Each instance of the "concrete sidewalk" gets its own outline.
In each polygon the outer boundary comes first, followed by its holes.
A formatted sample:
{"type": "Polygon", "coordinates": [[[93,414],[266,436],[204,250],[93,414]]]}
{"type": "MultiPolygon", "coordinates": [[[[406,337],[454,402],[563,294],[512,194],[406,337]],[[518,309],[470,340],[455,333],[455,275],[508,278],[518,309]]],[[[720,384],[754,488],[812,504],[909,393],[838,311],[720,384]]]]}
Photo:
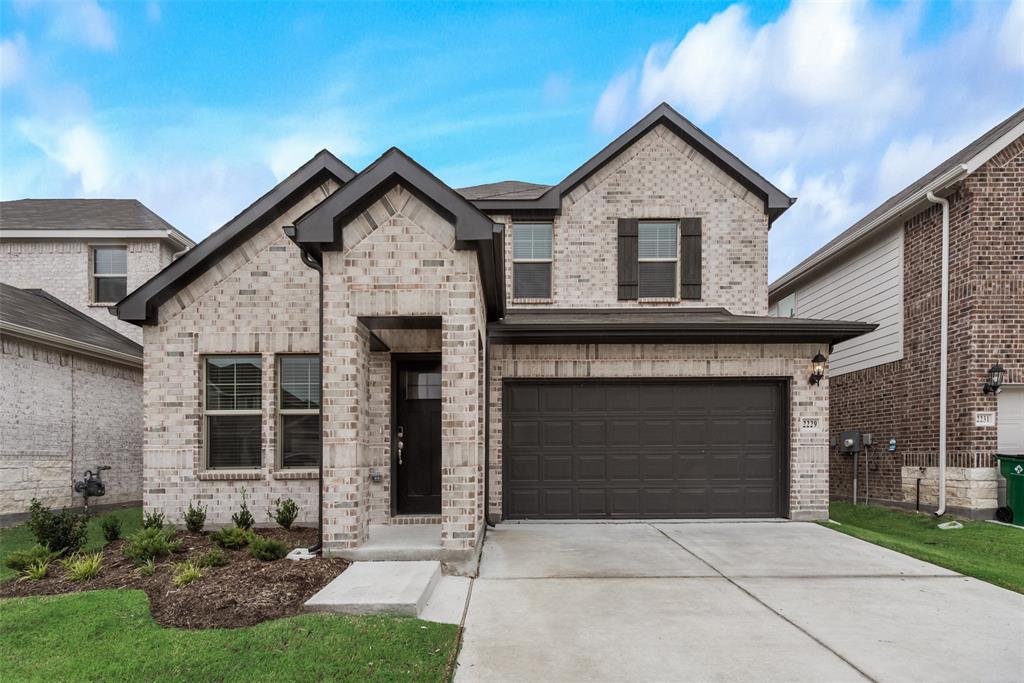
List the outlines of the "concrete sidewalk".
{"type": "Polygon", "coordinates": [[[646,681],[661,680],[782,681],[1015,681],[1024,669],[1024,596],[948,571],[810,523],[708,523],[602,524],[504,524],[488,533],[479,577],[474,583],[456,675],[456,681],[646,681]]]}

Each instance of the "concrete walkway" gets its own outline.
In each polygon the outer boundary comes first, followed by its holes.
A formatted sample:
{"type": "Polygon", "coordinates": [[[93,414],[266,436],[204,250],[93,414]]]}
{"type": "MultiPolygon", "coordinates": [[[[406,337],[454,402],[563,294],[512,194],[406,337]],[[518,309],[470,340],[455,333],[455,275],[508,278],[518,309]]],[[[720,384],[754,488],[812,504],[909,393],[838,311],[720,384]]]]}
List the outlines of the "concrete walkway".
{"type": "Polygon", "coordinates": [[[1024,665],[1024,597],[809,523],[709,523],[561,524],[504,524],[488,532],[479,578],[474,581],[455,681],[833,681],[1019,681],[1024,665]]]}

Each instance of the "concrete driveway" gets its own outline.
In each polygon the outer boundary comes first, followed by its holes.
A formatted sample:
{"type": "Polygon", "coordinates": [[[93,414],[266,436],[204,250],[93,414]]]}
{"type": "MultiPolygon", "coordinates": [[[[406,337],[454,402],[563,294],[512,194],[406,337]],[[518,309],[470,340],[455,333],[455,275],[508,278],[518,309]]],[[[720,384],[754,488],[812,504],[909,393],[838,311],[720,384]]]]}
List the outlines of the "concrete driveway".
{"type": "Polygon", "coordinates": [[[703,523],[506,523],[488,532],[478,579],[473,584],[455,681],[831,681],[1020,681],[1024,665],[1024,596],[946,570],[812,524],[777,522],[711,522],[703,523]]]}

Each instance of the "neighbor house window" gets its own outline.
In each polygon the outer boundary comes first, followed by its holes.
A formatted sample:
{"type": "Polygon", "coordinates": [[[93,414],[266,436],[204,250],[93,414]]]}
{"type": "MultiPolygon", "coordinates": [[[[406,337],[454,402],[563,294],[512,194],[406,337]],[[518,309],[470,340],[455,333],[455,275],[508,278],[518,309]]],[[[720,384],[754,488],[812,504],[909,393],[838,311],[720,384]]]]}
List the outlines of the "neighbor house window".
{"type": "Polygon", "coordinates": [[[127,293],[127,249],[123,246],[97,246],[92,248],[92,285],[93,303],[116,303],[125,297],[127,293]]]}
{"type": "Polygon", "coordinates": [[[552,239],[553,227],[551,223],[516,223],[513,227],[513,297],[517,299],[547,299],[551,297],[552,239]]]}
{"type": "Polygon", "coordinates": [[[280,463],[281,468],[306,468],[315,467],[320,463],[321,446],[320,403],[321,373],[319,356],[311,355],[280,356],[279,365],[279,431],[278,436],[280,463]]]}
{"type": "Polygon", "coordinates": [[[262,421],[261,360],[259,356],[219,356],[205,358],[205,441],[208,469],[260,468],[262,447],[261,432],[262,421]]]}
{"type": "Polygon", "coordinates": [[[641,221],[638,226],[638,288],[639,298],[676,298],[679,280],[677,275],[679,226],[677,222],[655,221],[641,221]]]}

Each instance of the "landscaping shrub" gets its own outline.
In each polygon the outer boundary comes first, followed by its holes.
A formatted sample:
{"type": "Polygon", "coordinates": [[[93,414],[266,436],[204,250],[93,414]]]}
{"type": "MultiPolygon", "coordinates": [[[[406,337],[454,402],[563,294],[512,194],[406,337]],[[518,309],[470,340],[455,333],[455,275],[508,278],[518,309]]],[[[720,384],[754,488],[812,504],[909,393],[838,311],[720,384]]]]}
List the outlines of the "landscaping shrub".
{"type": "Polygon", "coordinates": [[[142,524],[142,529],[163,529],[166,521],[163,513],[153,511],[151,512],[144,513],[142,524]]]}
{"type": "Polygon", "coordinates": [[[272,561],[284,558],[288,552],[288,547],[282,542],[271,538],[255,535],[249,542],[249,551],[252,556],[262,561],[272,561]]]}
{"type": "Polygon", "coordinates": [[[207,512],[207,508],[198,504],[194,506],[190,500],[189,506],[183,515],[186,528],[189,532],[196,533],[201,533],[204,526],[207,512]]]}
{"type": "Polygon", "coordinates": [[[79,552],[75,552],[60,559],[59,562],[66,571],[70,571],[71,566],[78,560],[81,556],[79,552]]]}
{"type": "Polygon", "coordinates": [[[9,554],[4,560],[4,565],[9,568],[19,572],[23,572],[31,566],[38,563],[48,563],[59,554],[51,551],[47,547],[38,544],[27,550],[15,551],[9,554]]]}
{"type": "Polygon", "coordinates": [[[246,490],[243,486],[241,490],[242,501],[240,509],[238,513],[232,515],[232,520],[236,527],[246,530],[251,529],[255,522],[254,518],[247,505],[246,494],[246,490]]]}
{"type": "Polygon", "coordinates": [[[49,565],[49,561],[36,561],[31,564],[22,570],[22,575],[20,580],[26,580],[33,581],[40,580],[46,577],[48,573],[49,565]]]}
{"type": "Polygon", "coordinates": [[[88,518],[65,509],[55,513],[36,499],[32,499],[30,507],[30,518],[27,524],[30,530],[40,544],[57,553],[72,553],[80,549],[86,541],[88,518]]]}
{"type": "Polygon", "coordinates": [[[273,509],[268,509],[268,516],[275,520],[278,525],[285,529],[289,529],[297,517],[299,508],[293,499],[289,498],[283,500],[279,498],[275,500],[273,509]]]}
{"type": "Polygon", "coordinates": [[[151,576],[155,573],[156,569],[155,561],[152,558],[147,560],[138,566],[137,571],[140,577],[146,577],[151,576]]]}
{"type": "Polygon", "coordinates": [[[102,553],[98,553],[79,555],[67,568],[67,578],[71,581],[75,582],[93,579],[98,575],[102,566],[102,553]]]}
{"type": "Polygon", "coordinates": [[[105,540],[109,543],[118,540],[121,534],[122,524],[121,519],[117,516],[112,514],[103,517],[100,522],[105,540]]]}
{"type": "Polygon", "coordinates": [[[222,548],[231,549],[238,549],[248,545],[251,539],[255,535],[250,530],[241,528],[237,527],[227,527],[211,534],[209,538],[222,548]]]}
{"type": "Polygon", "coordinates": [[[196,563],[203,568],[225,566],[229,561],[227,556],[220,548],[214,548],[199,556],[196,563]]]}
{"type": "Polygon", "coordinates": [[[174,540],[174,529],[143,528],[128,538],[123,550],[124,555],[138,564],[154,558],[166,556],[179,551],[181,547],[181,541],[174,540]]]}
{"type": "Polygon", "coordinates": [[[199,579],[204,575],[201,566],[190,560],[176,564],[172,580],[175,586],[180,588],[199,579]]]}

